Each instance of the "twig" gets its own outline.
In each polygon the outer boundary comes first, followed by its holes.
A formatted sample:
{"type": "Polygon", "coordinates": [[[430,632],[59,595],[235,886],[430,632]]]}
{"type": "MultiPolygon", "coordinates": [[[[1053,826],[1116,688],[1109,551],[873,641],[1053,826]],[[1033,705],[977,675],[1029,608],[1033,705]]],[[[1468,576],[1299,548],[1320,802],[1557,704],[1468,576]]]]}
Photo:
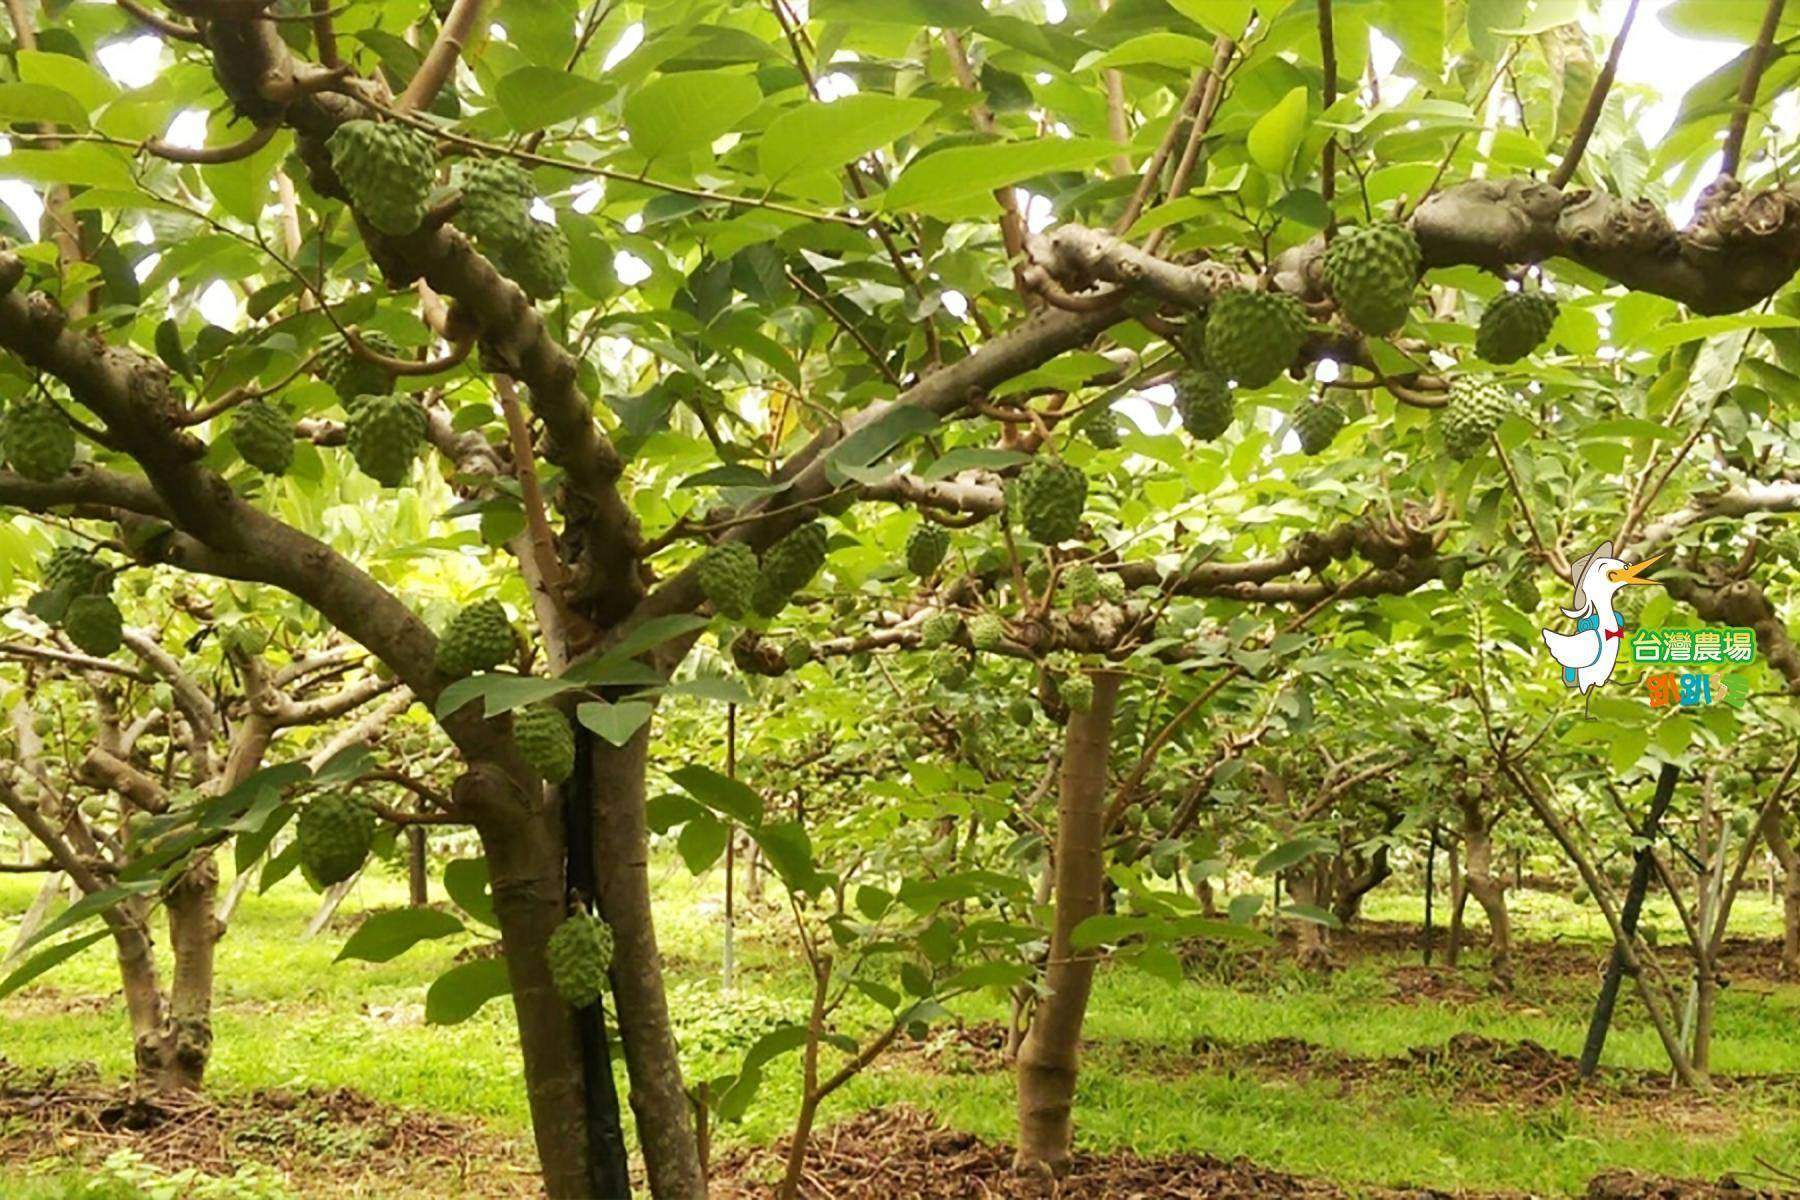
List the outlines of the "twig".
{"type": "Polygon", "coordinates": [[[115,0],[117,6],[145,26],[168,37],[190,42],[199,43],[203,41],[203,35],[194,27],[168,19],[133,0],[115,0]]]}
{"type": "Polygon", "coordinates": [[[1197,71],[1187,92],[1170,121],[1161,141],[1144,167],[1133,195],[1111,228],[1115,234],[1123,234],[1142,212],[1168,158],[1184,123],[1193,118],[1199,108],[1211,75],[1209,67],[1197,71]]]}
{"type": "Polygon", "coordinates": [[[1595,128],[1616,73],[1622,52],[1639,7],[1639,0],[1630,0],[1606,60],[1594,83],[1581,116],[1562,159],[1549,179],[1550,186],[1559,189],[1567,185],[1573,177],[1595,128]]]}
{"type": "Polygon", "coordinates": [[[1722,153],[1720,174],[1734,178],[1739,170],[1748,123],[1762,76],[1770,58],[1773,43],[1786,0],[1768,0],[1759,34],[1746,62],[1733,114],[1722,153]]]}
{"type": "MultiPolygon", "coordinates": [[[[1396,215],[1396,220],[1403,220],[1436,191],[1461,145],[1467,131],[1462,130],[1453,138],[1440,161],[1428,186],[1408,204],[1402,203],[1396,215]]],[[[1489,82],[1471,102],[1471,106],[1485,106],[1492,89],[1504,76],[1517,53],[1518,43],[1514,41],[1507,49],[1489,82]]]]}
{"type": "MultiPolygon", "coordinates": [[[[1220,37],[1215,40],[1213,58],[1207,72],[1207,84],[1189,133],[1188,141],[1171,179],[1165,197],[1170,200],[1179,198],[1194,170],[1202,144],[1221,101],[1229,64],[1236,50],[1236,43],[1230,38],[1220,37]]],[[[1154,253],[1167,230],[1167,225],[1152,232],[1143,245],[1146,253],[1154,253]]]]}
{"type": "Polygon", "coordinates": [[[337,41],[328,0],[310,0],[310,12],[313,22],[316,53],[321,64],[328,68],[336,68],[342,65],[338,50],[337,41]]]}
{"type": "Polygon", "coordinates": [[[901,382],[880,353],[855,325],[837,311],[830,301],[803,281],[791,268],[785,271],[789,280],[795,287],[825,311],[862,349],[870,361],[891,385],[899,387],[901,382]]]}
{"type": "Polygon", "coordinates": [[[466,43],[481,27],[487,0],[456,0],[450,11],[444,19],[437,36],[414,75],[394,104],[402,111],[413,111],[429,106],[452,74],[466,43]]]}
{"type": "MultiPolygon", "coordinates": [[[[1317,0],[1318,32],[1322,58],[1322,109],[1329,110],[1338,98],[1338,84],[1331,0],[1317,0]]],[[[1335,136],[1327,135],[1322,151],[1320,194],[1325,203],[1328,214],[1325,236],[1329,238],[1335,228],[1335,215],[1330,215],[1335,196],[1336,145],[1335,136]]]]}
{"type": "Polygon", "coordinates": [[[1520,507],[1522,516],[1526,524],[1532,541],[1543,561],[1561,573],[1567,574],[1568,566],[1560,554],[1556,554],[1542,541],[1533,511],[1508,456],[1495,433],[1490,435],[1497,457],[1501,463],[1511,489],[1520,507]]]}

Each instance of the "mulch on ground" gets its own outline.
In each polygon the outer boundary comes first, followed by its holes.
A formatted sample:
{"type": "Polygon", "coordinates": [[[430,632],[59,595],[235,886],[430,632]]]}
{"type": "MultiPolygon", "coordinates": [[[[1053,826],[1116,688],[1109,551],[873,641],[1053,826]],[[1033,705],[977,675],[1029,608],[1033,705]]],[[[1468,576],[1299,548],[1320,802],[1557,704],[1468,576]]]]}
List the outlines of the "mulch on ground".
{"type": "Polygon", "coordinates": [[[161,1094],[101,1081],[89,1064],[57,1071],[25,1071],[0,1060],[0,1162],[22,1164],[48,1159],[96,1166],[117,1150],[132,1150],[163,1171],[192,1169],[223,1176],[250,1162],[281,1169],[304,1195],[330,1195],[379,1182],[383,1194],[474,1195],[502,1200],[542,1195],[528,1150],[472,1121],[385,1105],[348,1088],[260,1091],[244,1096],[161,1094]]]}
{"type": "MultiPolygon", "coordinates": [[[[1690,1109],[1706,1101],[1673,1084],[1667,1072],[1603,1067],[1591,1083],[1580,1079],[1577,1060],[1531,1040],[1503,1041],[1472,1033],[1458,1033],[1442,1044],[1414,1047],[1401,1056],[1364,1057],[1288,1036],[1241,1044],[1197,1037],[1185,1051],[1162,1042],[1127,1040],[1085,1041],[1083,1057],[1117,1066],[1127,1072],[1176,1079],[1207,1072],[1240,1071],[1295,1082],[1332,1082],[1347,1088],[1381,1082],[1443,1093],[1460,1103],[1530,1105],[1563,1098],[1600,1107],[1636,1100],[1635,1111],[1667,1104],[1690,1109]]],[[[992,1021],[934,1029],[923,1041],[898,1044],[894,1062],[944,1074],[983,1074],[1004,1071],[1005,1028],[992,1021]]],[[[1800,1077],[1766,1074],[1753,1076],[1715,1076],[1714,1085],[1722,1092],[1749,1089],[1800,1094],[1800,1077]]]]}
{"type": "MultiPolygon", "coordinates": [[[[1226,1160],[1204,1155],[1077,1154],[1071,1173],[1056,1182],[1014,1174],[1011,1147],[948,1128],[931,1115],[903,1104],[867,1112],[814,1134],[799,1193],[806,1200],[1031,1200],[1080,1197],[1084,1200],[1451,1200],[1536,1200],[1527,1193],[1453,1193],[1424,1189],[1343,1186],[1261,1167],[1243,1158],[1226,1160]]],[[[1800,1196],[1800,1192],[1763,1189],[1727,1178],[1716,1182],[1656,1178],[1623,1171],[1596,1176],[1586,1192],[1587,1200],[1756,1200],[1800,1196]]],[[[712,1196],[721,1200],[766,1200],[783,1170],[786,1145],[733,1150],[714,1164],[712,1196]]]]}

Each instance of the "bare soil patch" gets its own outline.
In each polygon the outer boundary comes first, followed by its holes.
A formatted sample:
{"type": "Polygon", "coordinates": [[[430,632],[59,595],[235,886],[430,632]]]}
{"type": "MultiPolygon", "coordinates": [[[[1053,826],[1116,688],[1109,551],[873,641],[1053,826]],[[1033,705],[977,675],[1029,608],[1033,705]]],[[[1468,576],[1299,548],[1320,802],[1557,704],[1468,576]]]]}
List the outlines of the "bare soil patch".
{"type": "Polygon", "coordinates": [[[96,1165],[117,1150],[130,1149],[167,1172],[192,1168],[224,1176],[252,1161],[281,1170],[304,1196],[404,1195],[475,1196],[504,1200],[542,1195],[528,1148],[482,1127],[478,1122],[385,1105],[348,1088],[259,1091],[246,1096],[164,1095],[101,1082],[91,1065],[57,1071],[27,1072],[0,1061],[0,1162],[23,1164],[51,1158],[78,1165],[96,1165]]]}
{"type": "MultiPolygon", "coordinates": [[[[807,1200],[1009,1200],[1080,1197],[1086,1200],[1451,1200],[1537,1200],[1526,1193],[1457,1193],[1402,1187],[1345,1186],[1262,1167],[1243,1158],[1226,1160],[1204,1155],[1077,1154],[1071,1174],[1054,1181],[1018,1176],[1012,1170],[1012,1148],[948,1128],[929,1114],[901,1105],[870,1111],[818,1132],[811,1145],[800,1193],[807,1200]]],[[[1734,1181],[1672,1180],[1616,1171],[1594,1178],[1586,1194],[1589,1200],[1771,1200],[1800,1193],[1762,1190],[1734,1181]]],[[[786,1144],[734,1150],[715,1163],[712,1195],[721,1200],[761,1200],[772,1195],[785,1158],[786,1144]]]]}

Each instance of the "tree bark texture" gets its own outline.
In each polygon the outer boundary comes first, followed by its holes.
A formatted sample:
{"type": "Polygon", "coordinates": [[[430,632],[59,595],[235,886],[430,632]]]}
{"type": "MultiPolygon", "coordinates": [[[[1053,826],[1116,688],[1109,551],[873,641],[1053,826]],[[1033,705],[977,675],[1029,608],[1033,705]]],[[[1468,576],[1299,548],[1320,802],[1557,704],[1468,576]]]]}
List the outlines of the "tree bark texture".
{"type": "Polygon", "coordinates": [[[1065,732],[1055,853],[1054,919],[1045,984],[1046,989],[1018,1055],[1017,1080],[1018,1140],[1015,1170],[1059,1177],[1069,1169],[1072,1153],[1072,1111],[1079,1061],[1079,1040],[1097,959],[1094,951],[1077,951],[1071,936],[1081,922],[1100,911],[1103,870],[1103,827],[1113,718],[1121,680],[1118,674],[1095,673],[1094,699],[1088,713],[1072,714],[1065,732]]]}

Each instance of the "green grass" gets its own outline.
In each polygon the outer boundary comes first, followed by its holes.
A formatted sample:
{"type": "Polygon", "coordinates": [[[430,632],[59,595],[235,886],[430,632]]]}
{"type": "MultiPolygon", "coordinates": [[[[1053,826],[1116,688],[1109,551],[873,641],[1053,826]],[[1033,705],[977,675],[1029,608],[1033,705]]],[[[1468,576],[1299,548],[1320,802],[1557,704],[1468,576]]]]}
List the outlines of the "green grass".
{"type": "MultiPolygon", "coordinates": [[[[1089,1012],[1087,1053],[1076,1108],[1082,1148],[1245,1155],[1272,1167],[1351,1182],[1577,1193],[1592,1173],[1609,1165],[1696,1176],[1752,1169],[1757,1158],[1794,1165],[1800,1138],[1800,1112],[1787,1089],[1739,1089],[1685,1106],[1467,1103],[1429,1076],[1385,1075],[1347,1087],[1329,1076],[1295,1080],[1252,1069],[1146,1074],[1157,1057],[1185,1053],[1197,1038],[1237,1044],[1289,1036],[1358,1056],[1391,1056],[1468,1031],[1505,1041],[1529,1038],[1566,1054],[1578,1050],[1597,977],[1524,978],[1517,1000],[1395,1001],[1391,957],[1366,959],[1323,979],[1274,962],[1234,989],[1207,972],[1174,987],[1122,965],[1102,970],[1089,1012]]],[[[265,895],[247,898],[220,949],[216,1050],[208,1081],[222,1093],[274,1086],[351,1086],[389,1103],[477,1118],[524,1143],[528,1122],[509,1006],[491,1002],[470,1022],[446,1029],[422,1024],[424,990],[470,939],[424,944],[389,964],[332,963],[347,931],[336,927],[309,943],[297,938],[317,899],[292,879],[265,895]]],[[[660,930],[691,1080],[730,1072],[761,1025],[804,1015],[806,982],[778,914],[748,921],[739,934],[740,995],[730,999],[717,988],[721,930],[716,877],[693,881],[671,860],[656,864],[660,930]]],[[[110,951],[103,942],[0,1006],[0,1055],[19,1065],[48,1067],[92,1059],[112,1078],[129,1071],[129,1042],[110,951]]],[[[988,1138],[1011,1139],[1013,1095],[1007,1074],[945,1074],[909,1054],[882,1061],[827,1103],[826,1121],[888,1102],[909,1101],[988,1138]]],[[[1743,980],[1721,998],[1714,1069],[1733,1074],[1800,1074],[1800,988],[1743,980]]],[[[1603,947],[1597,916],[1563,898],[1526,892],[1516,904],[1522,937],[1591,943],[1598,963],[1603,947]]],[[[771,1139],[786,1131],[798,1094],[792,1057],[776,1063],[745,1122],[718,1130],[719,1142],[771,1139]]],[[[1666,1060],[1640,1009],[1628,994],[1606,1051],[1608,1064],[1658,1070],[1666,1060]]],[[[404,903],[402,883],[378,873],[360,882],[345,913],[404,903]]],[[[0,940],[32,897],[34,879],[0,876],[0,940]]],[[[1759,897],[1745,897],[1733,929],[1767,936],[1779,930],[1778,913],[1759,897]]],[[[85,1200],[79,1191],[0,1173],[0,1195],[85,1200]]],[[[1378,896],[1370,917],[1418,920],[1419,897],[1378,896]]],[[[970,1019],[1004,1020],[1002,998],[979,995],[956,1005],[970,1019]]],[[[1479,948],[1462,969],[1469,984],[1486,983],[1479,948]]],[[[1673,922],[1673,914],[1652,905],[1647,920],[1673,922]]]]}

